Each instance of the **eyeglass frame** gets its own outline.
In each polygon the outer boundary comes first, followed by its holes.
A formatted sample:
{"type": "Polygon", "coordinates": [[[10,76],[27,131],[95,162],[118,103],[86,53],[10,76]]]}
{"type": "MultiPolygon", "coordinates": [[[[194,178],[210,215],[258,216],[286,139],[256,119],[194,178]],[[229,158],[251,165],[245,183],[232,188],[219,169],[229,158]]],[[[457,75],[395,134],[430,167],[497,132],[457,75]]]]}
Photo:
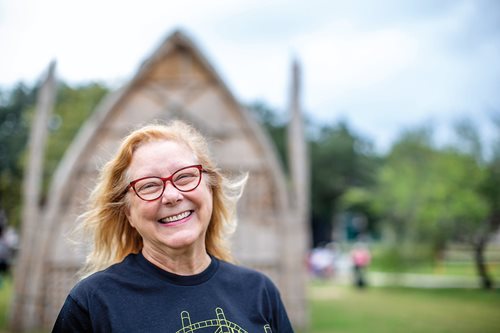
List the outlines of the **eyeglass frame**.
{"type": "Polygon", "coordinates": [[[133,189],[135,194],[142,200],[148,202],[157,200],[162,197],[166,188],[167,181],[170,181],[173,187],[179,191],[185,193],[190,192],[196,189],[200,184],[202,179],[202,175],[205,171],[202,165],[198,164],[199,165],[192,165],[181,168],[173,172],[169,177],[149,176],[139,178],[132,181],[128,184],[127,191],[131,188],[133,189]],[[152,178],[159,179],[163,182],[163,188],[160,194],[156,198],[152,199],[145,199],[140,196],[135,188],[135,184],[140,181],[148,178],[152,178]],[[199,171],[199,177],[198,182],[194,188],[187,190],[182,190],[178,188],[173,180],[173,176],[177,174],[178,172],[190,168],[197,168],[199,171]]]}

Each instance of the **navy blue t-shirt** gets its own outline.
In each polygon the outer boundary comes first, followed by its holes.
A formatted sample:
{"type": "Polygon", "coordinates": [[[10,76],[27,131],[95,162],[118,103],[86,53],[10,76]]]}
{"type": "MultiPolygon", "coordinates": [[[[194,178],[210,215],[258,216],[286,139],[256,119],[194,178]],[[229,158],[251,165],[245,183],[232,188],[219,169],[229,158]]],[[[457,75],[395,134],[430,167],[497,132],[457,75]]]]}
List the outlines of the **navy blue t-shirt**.
{"type": "Polygon", "coordinates": [[[72,289],[65,302],[54,325],[52,332],[160,332],[164,333],[183,332],[203,333],[214,332],[236,332],[267,333],[272,332],[287,333],[293,331],[279,293],[274,284],[264,275],[258,272],[222,261],[213,257],[210,266],[200,274],[189,276],[180,276],[162,270],[145,259],[142,254],[130,254],[121,262],[82,280],[72,289]]]}

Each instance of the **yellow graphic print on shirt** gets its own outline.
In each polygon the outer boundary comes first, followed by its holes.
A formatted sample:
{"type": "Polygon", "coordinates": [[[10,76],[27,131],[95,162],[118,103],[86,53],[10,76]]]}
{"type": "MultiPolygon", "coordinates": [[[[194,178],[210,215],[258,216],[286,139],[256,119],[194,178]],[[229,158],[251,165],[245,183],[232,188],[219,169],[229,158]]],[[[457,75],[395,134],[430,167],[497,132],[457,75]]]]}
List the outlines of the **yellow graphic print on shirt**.
{"type": "MultiPolygon", "coordinates": [[[[194,332],[206,328],[215,328],[214,333],[248,333],[248,332],[236,324],[227,320],[222,309],[218,307],[215,310],[216,314],[216,318],[198,322],[194,323],[191,323],[191,319],[189,314],[186,310],[181,312],[182,329],[178,330],[176,333],[187,333],[194,332]]],[[[264,333],[272,333],[271,327],[267,324],[263,327],[264,333]]]]}

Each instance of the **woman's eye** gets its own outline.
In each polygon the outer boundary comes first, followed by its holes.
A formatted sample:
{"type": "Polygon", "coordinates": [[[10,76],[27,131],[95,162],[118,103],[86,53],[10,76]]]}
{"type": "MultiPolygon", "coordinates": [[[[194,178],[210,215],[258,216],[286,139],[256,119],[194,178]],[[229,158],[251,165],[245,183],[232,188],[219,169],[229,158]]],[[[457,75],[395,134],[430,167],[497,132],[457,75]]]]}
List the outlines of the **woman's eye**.
{"type": "Polygon", "coordinates": [[[140,190],[141,191],[148,191],[153,190],[157,188],[162,185],[156,183],[147,183],[143,185],[141,185],[140,190]]]}
{"type": "Polygon", "coordinates": [[[193,174],[189,173],[186,173],[182,174],[176,177],[175,180],[176,182],[181,181],[188,181],[192,179],[194,177],[195,177],[193,174]]]}

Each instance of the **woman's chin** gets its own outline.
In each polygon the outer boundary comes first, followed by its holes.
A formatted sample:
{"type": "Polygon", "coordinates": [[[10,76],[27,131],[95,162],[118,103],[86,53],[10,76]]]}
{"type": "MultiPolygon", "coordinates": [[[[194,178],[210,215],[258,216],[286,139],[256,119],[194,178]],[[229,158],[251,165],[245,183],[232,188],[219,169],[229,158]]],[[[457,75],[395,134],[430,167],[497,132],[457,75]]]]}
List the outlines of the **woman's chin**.
{"type": "Polygon", "coordinates": [[[169,248],[180,250],[184,249],[195,248],[197,244],[201,244],[204,248],[204,244],[203,239],[195,235],[188,233],[181,233],[183,234],[173,235],[163,239],[163,244],[169,248]]]}

